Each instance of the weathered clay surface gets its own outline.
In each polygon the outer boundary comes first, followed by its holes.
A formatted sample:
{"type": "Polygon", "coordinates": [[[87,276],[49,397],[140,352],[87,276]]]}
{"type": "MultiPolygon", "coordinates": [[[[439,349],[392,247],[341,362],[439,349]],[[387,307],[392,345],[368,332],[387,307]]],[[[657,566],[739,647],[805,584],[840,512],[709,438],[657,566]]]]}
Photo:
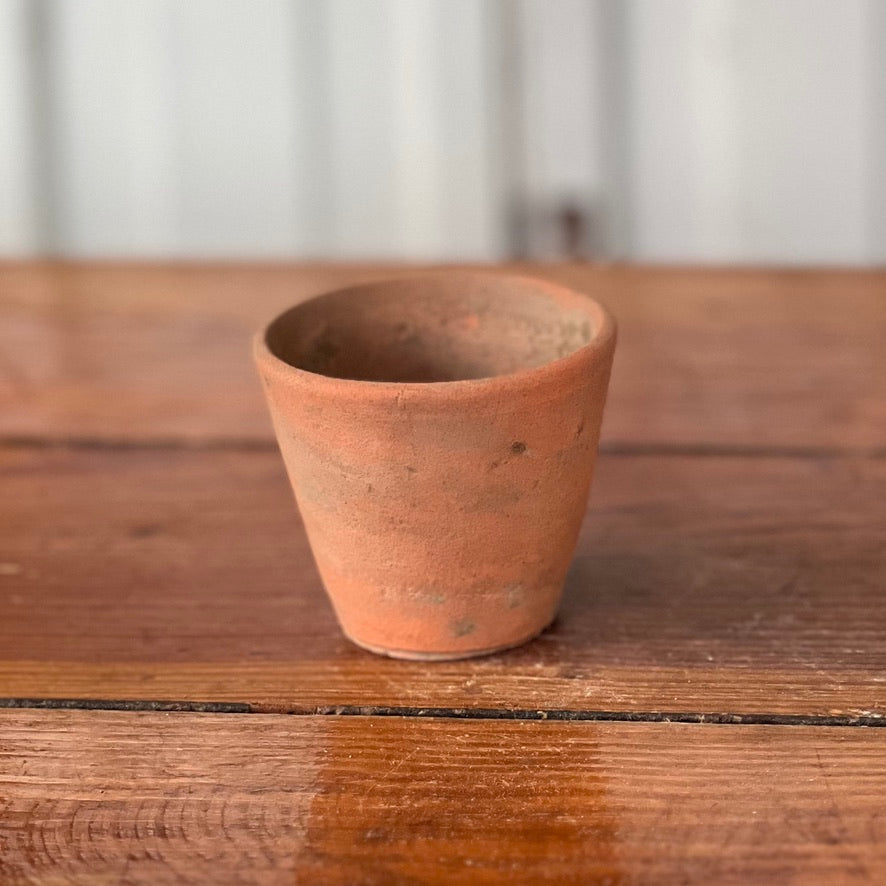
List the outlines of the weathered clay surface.
{"type": "Polygon", "coordinates": [[[522,643],[541,632],[553,619],[586,506],[615,343],[615,325],[606,311],[590,298],[544,281],[486,273],[447,272],[358,287],[317,297],[282,314],[253,344],[280,445],[321,576],[346,636],[372,651],[409,658],[455,658],[482,654],[522,643]]]}

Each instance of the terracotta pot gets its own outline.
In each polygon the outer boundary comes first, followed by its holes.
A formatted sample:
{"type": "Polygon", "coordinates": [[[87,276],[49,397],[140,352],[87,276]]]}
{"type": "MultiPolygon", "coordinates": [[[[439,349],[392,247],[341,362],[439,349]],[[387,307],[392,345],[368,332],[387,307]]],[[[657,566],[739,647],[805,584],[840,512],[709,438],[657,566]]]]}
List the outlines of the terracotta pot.
{"type": "Polygon", "coordinates": [[[588,297],[544,281],[494,274],[449,271],[336,291],[303,302],[280,316],[254,341],[254,351],[282,452],[320,574],[345,635],[370,651],[403,658],[450,659],[484,654],[521,644],[538,634],[553,620],[586,506],[615,343],[615,325],[608,312],[588,297]]]}

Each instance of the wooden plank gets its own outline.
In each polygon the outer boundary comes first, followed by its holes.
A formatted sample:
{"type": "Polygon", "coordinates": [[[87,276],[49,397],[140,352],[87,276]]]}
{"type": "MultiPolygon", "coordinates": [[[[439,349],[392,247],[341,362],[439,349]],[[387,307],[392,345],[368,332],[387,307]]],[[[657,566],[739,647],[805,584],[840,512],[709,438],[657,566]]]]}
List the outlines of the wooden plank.
{"type": "Polygon", "coordinates": [[[279,457],[271,452],[20,448],[1,450],[0,549],[0,697],[237,701],[265,710],[302,710],[331,705],[432,706],[593,711],[655,711],[810,716],[877,717],[886,715],[886,610],[882,602],[886,555],[886,459],[602,456],[592,499],[559,621],[537,641],[513,652],[474,661],[430,664],[386,660],[352,647],[339,633],[316,574],[279,457]]]}
{"type": "MultiPolygon", "coordinates": [[[[886,427],[886,272],[705,270],[574,265],[517,267],[593,292],[609,305],[620,322],[620,341],[603,435],[606,446],[850,448],[884,450],[886,427]]],[[[410,271],[404,266],[173,265],[0,265],[0,368],[6,376],[0,420],[0,433],[7,437],[271,440],[271,431],[247,352],[250,334],[284,306],[326,288],[410,271]]]]}
{"type": "Polygon", "coordinates": [[[21,711],[0,713],[0,873],[4,883],[292,883],[714,883],[783,882],[871,883],[886,864],[886,732],[871,729],[657,724],[507,722],[413,719],[21,711]]]}

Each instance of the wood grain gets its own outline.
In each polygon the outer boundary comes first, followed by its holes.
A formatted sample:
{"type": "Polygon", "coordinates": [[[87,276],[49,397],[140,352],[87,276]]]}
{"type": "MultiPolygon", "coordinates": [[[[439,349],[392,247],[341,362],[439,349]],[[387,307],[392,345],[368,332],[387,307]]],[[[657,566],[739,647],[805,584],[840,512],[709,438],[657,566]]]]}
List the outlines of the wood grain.
{"type": "MultiPolygon", "coordinates": [[[[602,442],[610,448],[691,447],[880,450],[886,443],[886,272],[641,269],[615,266],[543,265],[513,268],[568,283],[602,298],[620,321],[620,339],[602,442]]],[[[283,307],[318,291],[349,283],[409,272],[405,266],[92,265],[8,264],[0,266],[0,429],[5,437],[269,442],[272,434],[247,351],[251,333],[283,307]]]]}
{"type": "Polygon", "coordinates": [[[0,545],[0,696],[62,698],[241,702],[260,710],[302,710],[335,705],[425,706],[645,712],[649,711],[861,717],[886,716],[886,459],[603,456],[559,621],[538,640],[517,651],[476,661],[430,664],[390,661],[358,650],[341,637],[322,591],[277,453],[266,452],[34,449],[0,449],[0,525],[4,526],[0,545]]]}
{"type": "Polygon", "coordinates": [[[872,883],[886,866],[886,732],[854,728],[684,726],[675,724],[501,723],[385,718],[175,715],[29,711],[0,713],[0,876],[4,884],[35,883],[262,883],[384,884],[389,883],[872,883]]]}
{"type": "Polygon", "coordinates": [[[0,710],[0,883],[621,883],[874,882],[886,864],[886,730],[842,726],[684,725],[650,721],[667,716],[882,723],[886,712],[886,272],[789,272],[551,266],[522,268],[588,290],[610,305],[620,322],[620,340],[595,490],[559,621],[534,644],[490,659],[430,665],[371,657],[341,638],[320,587],[247,355],[250,333],[278,310],[321,289],[404,272],[403,266],[0,265],[0,439],[0,595],[0,703],[109,704],[125,711],[0,710]],[[225,704],[228,714],[164,714],[133,709],[158,703],[225,704]],[[530,721],[531,716],[641,717],[643,723],[530,721]],[[436,719],[369,714],[438,708],[436,719]],[[303,715],[343,707],[357,717],[303,715]]]}

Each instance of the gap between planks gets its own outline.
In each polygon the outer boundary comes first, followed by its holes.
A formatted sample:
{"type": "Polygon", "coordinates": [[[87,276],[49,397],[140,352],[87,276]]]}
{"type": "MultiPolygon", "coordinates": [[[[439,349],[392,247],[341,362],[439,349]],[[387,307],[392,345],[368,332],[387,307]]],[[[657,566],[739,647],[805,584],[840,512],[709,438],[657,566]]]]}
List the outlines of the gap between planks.
{"type": "MultiPolygon", "coordinates": [[[[228,437],[210,438],[162,437],[140,438],[77,436],[51,437],[23,435],[0,435],[0,448],[23,449],[59,449],[113,451],[193,451],[270,452],[278,450],[274,439],[228,437]]],[[[851,458],[886,459],[886,447],[761,446],[694,443],[688,444],[650,443],[646,444],[614,441],[600,443],[599,450],[601,454],[617,456],[658,456],[719,458],[724,457],[806,459],[851,458]]]]}
{"type": "Polygon", "coordinates": [[[153,700],[64,699],[9,697],[0,699],[0,709],[87,710],[138,712],[170,712],[226,714],[276,714],[288,716],[406,717],[415,718],[500,721],[505,720],[614,722],[633,723],[656,723],[845,727],[886,727],[886,716],[844,716],[723,713],[719,712],[639,711],[635,712],[594,710],[431,707],[370,705],[288,706],[277,704],[256,704],[241,702],[212,702],[153,700]]]}

